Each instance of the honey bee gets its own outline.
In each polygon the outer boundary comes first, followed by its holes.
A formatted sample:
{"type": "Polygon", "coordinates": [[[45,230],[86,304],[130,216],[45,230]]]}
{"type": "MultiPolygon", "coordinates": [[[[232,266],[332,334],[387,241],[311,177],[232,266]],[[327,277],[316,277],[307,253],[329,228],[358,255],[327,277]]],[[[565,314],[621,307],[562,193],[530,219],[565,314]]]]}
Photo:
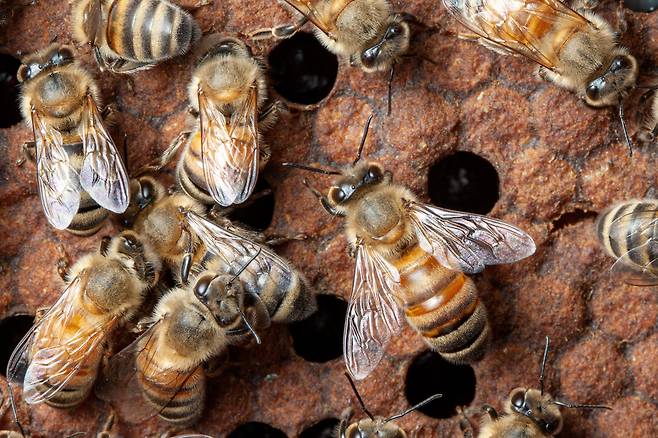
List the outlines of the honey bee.
{"type": "Polygon", "coordinates": [[[283,164],[340,176],[325,196],[312,189],[328,213],[345,218],[347,238],[351,254],[356,256],[353,286],[346,319],[344,337],[344,356],[348,370],[357,379],[363,379],[373,370],[381,359],[389,341],[402,327],[402,308],[408,323],[423,336],[424,341],[446,359],[455,363],[469,363],[478,360],[485,351],[490,331],[483,303],[479,300],[473,280],[466,275],[482,271],[488,265],[514,262],[535,253],[535,245],[531,237],[516,227],[496,219],[444,209],[421,203],[406,187],[392,183],[392,173],[374,162],[359,163],[372,115],[365,128],[357,159],[343,171],[330,171],[289,163],[283,164]]]}
{"type": "Polygon", "coordinates": [[[203,239],[205,244],[216,255],[199,268],[191,282],[169,292],[159,302],[152,317],[153,325],[134,345],[111,359],[108,373],[98,391],[101,398],[117,402],[117,408],[123,410],[126,421],[141,421],[154,411],[164,420],[179,425],[193,424],[202,413],[205,395],[206,375],[203,364],[225,352],[228,345],[241,345],[252,335],[260,344],[257,330],[269,327],[271,322],[289,322],[304,318],[315,310],[315,299],[303,278],[284,260],[267,248],[224,229],[191,211],[186,211],[185,216],[193,231],[203,239]],[[125,403],[125,396],[137,392],[147,401],[147,413],[137,407],[145,403],[125,403]],[[130,364],[128,375],[136,376],[137,391],[126,391],[125,375],[126,363],[130,364]]]}
{"type": "Polygon", "coordinates": [[[365,405],[354,383],[347,372],[346,375],[352,388],[363,411],[367,414],[368,418],[349,424],[349,415],[341,420],[336,438],[407,438],[406,432],[399,426],[392,421],[401,418],[427,404],[441,397],[441,394],[436,394],[408,409],[402,412],[387,418],[372,415],[365,405]]]}
{"type": "MultiPolygon", "coordinates": [[[[488,415],[483,418],[478,437],[485,438],[520,436],[531,438],[546,438],[557,435],[563,427],[563,419],[559,407],[591,409],[612,409],[603,405],[590,405],[566,403],[555,399],[550,395],[544,392],[544,371],[549,349],[550,338],[546,337],[546,345],[541,366],[540,381],[540,389],[528,388],[516,388],[511,391],[505,406],[506,415],[500,416],[492,406],[485,405],[484,410],[488,415]]],[[[473,436],[472,428],[466,417],[461,424],[465,437],[469,438],[473,436]]]]}
{"type": "Polygon", "coordinates": [[[482,45],[499,53],[525,56],[539,65],[539,75],[544,79],[574,92],[589,105],[595,107],[617,106],[622,129],[631,154],[632,144],[626,129],[623,110],[623,100],[629,90],[634,87],[638,73],[638,62],[627,50],[618,44],[615,32],[609,23],[601,17],[582,7],[574,10],[558,0],[529,0],[515,1],[493,0],[443,0],[443,4],[454,17],[476,35],[466,37],[477,40],[482,45]]]}
{"type": "Polygon", "coordinates": [[[89,73],[77,63],[69,47],[54,44],[26,58],[16,74],[22,84],[21,109],[24,119],[33,130],[34,143],[24,145],[26,156],[36,162],[38,187],[41,203],[48,222],[57,229],[65,229],[76,235],[91,235],[97,231],[111,211],[117,213],[125,211],[129,202],[128,180],[125,167],[114,143],[104,125],[98,106],[100,93],[97,85],[89,73]],[[36,156],[31,155],[29,146],[36,148],[36,156]]]}
{"type": "Polygon", "coordinates": [[[261,62],[253,56],[248,46],[239,39],[214,34],[204,39],[199,50],[202,54],[196,64],[188,90],[192,113],[197,114],[193,128],[180,134],[151,169],[158,170],[171,160],[181,146],[186,145],[176,170],[178,184],[185,193],[203,203],[208,205],[216,203],[223,207],[244,203],[254,190],[260,170],[266,165],[270,155],[270,149],[262,140],[260,131],[269,128],[276,120],[279,107],[275,104],[264,107],[267,96],[267,85],[261,62]]]}
{"type": "Polygon", "coordinates": [[[347,59],[351,65],[359,67],[367,73],[390,70],[388,89],[388,109],[390,114],[391,90],[395,64],[408,52],[411,37],[410,24],[421,24],[410,14],[401,12],[395,13],[392,6],[388,0],[285,0],[285,3],[304,16],[296,23],[278,26],[270,29],[259,29],[249,35],[255,40],[269,37],[290,38],[309,21],[314,25],[314,32],[319,41],[337,56],[347,59]]]}
{"type": "Polygon", "coordinates": [[[29,404],[46,403],[51,406],[61,408],[73,407],[84,401],[94,384],[109,335],[120,325],[132,317],[143,301],[147,290],[156,284],[159,276],[159,260],[150,247],[133,232],[126,231],[111,239],[104,239],[99,251],[85,256],[72,266],[66,277],[71,279],[60,298],[31,329],[20,342],[10,357],[7,369],[7,377],[10,382],[22,384],[24,400],[29,404]]]}
{"type": "Polygon", "coordinates": [[[132,73],[150,68],[158,63],[187,53],[200,37],[201,31],[191,15],[169,0],[77,0],[72,8],[73,37],[81,44],[89,43],[93,46],[96,59],[101,70],[107,69],[116,73],[132,73]]]}
{"type": "Polygon", "coordinates": [[[653,286],[658,284],[658,199],[646,199],[623,201],[608,208],[599,215],[596,225],[597,238],[609,256],[617,258],[611,269],[616,276],[620,276],[626,283],[639,286],[653,286]]]}

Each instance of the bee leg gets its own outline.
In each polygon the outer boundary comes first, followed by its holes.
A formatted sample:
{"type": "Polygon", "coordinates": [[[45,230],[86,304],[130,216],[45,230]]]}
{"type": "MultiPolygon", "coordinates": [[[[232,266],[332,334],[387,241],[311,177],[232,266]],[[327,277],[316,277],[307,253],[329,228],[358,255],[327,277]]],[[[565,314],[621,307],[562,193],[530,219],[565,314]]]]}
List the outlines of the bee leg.
{"type": "Polygon", "coordinates": [[[320,202],[322,206],[330,215],[334,216],[338,216],[342,217],[344,214],[335,209],[329,202],[329,200],[316,189],[309,184],[304,178],[303,183],[313,194],[320,202]]]}
{"type": "Polygon", "coordinates": [[[279,246],[292,241],[303,241],[308,239],[309,237],[308,235],[301,233],[293,236],[279,235],[275,234],[263,236],[263,242],[269,246],[279,246]]]}
{"type": "Polygon", "coordinates": [[[115,413],[113,409],[110,409],[110,412],[108,416],[103,425],[103,427],[99,433],[97,433],[96,438],[113,438],[112,430],[114,425],[115,419],[115,413]]]}
{"type": "Polygon", "coordinates": [[[287,110],[287,106],[281,101],[278,101],[271,103],[260,113],[258,122],[259,126],[263,131],[267,130],[273,126],[279,118],[279,114],[285,110],[287,110]]]}
{"type": "Polygon", "coordinates": [[[259,146],[260,161],[259,164],[259,170],[262,170],[267,164],[268,163],[271,156],[271,149],[269,145],[263,142],[261,142],[259,146]]]}
{"type": "Polygon", "coordinates": [[[16,161],[16,166],[21,167],[26,161],[30,161],[32,164],[36,163],[35,151],[36,147],[36,143],[31,141],[32,142],[25,142],[21,147],[23,155],[24,156],[16,161]]]}
{"type": "Polygon", "coordinates": [[[181,146],[187,142],[191,133],[190,131],[184,131],[179,134],[163,153],[160,157],[138,170],[135,177],[148,173],[157,172],[167,165],[176,155],[181,146]]]}
{"type": "Polygon", "coordinates": [[[278,25],[274,27],[257,29],[247,34],[247,37],[255,41],[273,38],[278,39],[286,39],[291,37],[301,29],[309,20],[305,17],[293,24],[278,25]]]}
{"type": "Polygon", "coordinates": [[[626,32],[628,28],[628,24],[625,15],[625,8],[623,2],[619,1],[617,5],[616,14],[617,19],[618,35],[619,38],[622,34],[626,32]]]}
{"type": "Polygon", "coordinates": [[[460,428],[464,435],[464,438],[473,438],[473,434],[474,434],[472,426],[462,407],[457,407],[458,412],[461,416],[459,424],[460,428]]]}
{"type": "Polygon", "coordinates": [[[66,283],[69,279],[70,258],[62,244],[57,244],[57,250],[59,257],[57,263],[57,271],[59,275],[66,283]]]}
{"type": "Polygon", "coordinates": [[[225,371],[229,364],[229,351],[226,349],[220,354],[206,361],[203,365],[205,375],[209,378],[214,378],[220,376],[225,371]]]}

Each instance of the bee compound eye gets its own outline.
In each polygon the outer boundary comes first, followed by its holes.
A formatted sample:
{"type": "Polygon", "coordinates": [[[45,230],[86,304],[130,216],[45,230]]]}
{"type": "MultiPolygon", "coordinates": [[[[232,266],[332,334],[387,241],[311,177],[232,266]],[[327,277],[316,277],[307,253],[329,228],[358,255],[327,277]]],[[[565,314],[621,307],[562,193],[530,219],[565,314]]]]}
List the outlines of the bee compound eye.
{"type": "Polygon", "coordinates": [[[200,278],[196,283],[194,287],[194,295],[201,299],[206,300],[209,289],[210,284],[215,277],[206,275],[200,278]]]}
{"type": "Polygon", "coordinates": [[[525,403],[525,392],[522,390],[517,390],[512,394],[510,399],[513,407],[518,410],[522,408],[524,408],[523,407],[525,403]]]}

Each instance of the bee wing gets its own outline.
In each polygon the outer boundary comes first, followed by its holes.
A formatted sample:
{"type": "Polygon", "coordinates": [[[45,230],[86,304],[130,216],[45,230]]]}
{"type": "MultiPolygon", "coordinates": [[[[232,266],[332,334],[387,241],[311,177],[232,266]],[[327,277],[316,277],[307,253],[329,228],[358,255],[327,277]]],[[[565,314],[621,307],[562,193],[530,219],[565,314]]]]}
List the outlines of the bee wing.
{"type": "Polygon", "coordinates": [[[321,13],[316,6],[319,0],[283,0],[289,5],[302,14],[319,29],[330,37],[333,37],[332,33],[336,27],[336,20],[341,13],[353,0],[331,0],[328,8],[323,9],[321,13]]]}
{"type": "Polygon", "coordinates": [[[343,343],[344,359],[348,370],[355,379],[361,380],[368,376],[381,360],[391,337],[398,333],[402,326],[402,317],[399,305],[396,301],[396,292],[400,281],[399,272],[379,254],[362,244],[357,247],[353,287],[346,318],[343,343]]]}
{"type": "Polygon", "coordinates": [[[101,26],[102,9],[101,11],[101,0],[90,0],[84,12],[83,16],[85,17],[83,27],[85,34],[91,39],[91,43],[95,46],[97,45],[97,37],[99,29],[101,26]]]}
{"type": "Polygon", "coordinates": [[[88,273],[84,271],[71,282],[60,298],[43,317],[24,337],[13,352],[8,364],[7,374],[9,381],[23,383],[24,400],[31,405],[48,400],[58,393],[79,371],[91,354],[98,353],[107,334],[113,328],[117,318],[106,318],[93,326],[85,327],[82,323],[76,333],[67,336],[66,342],[60,343],[58,339],[49,337],[63,332],[63,327],[75,326],[75,321],[81,318],[75,304],[77,297],[83,293],[88,281],[88,273]]]}
{"type": "Polygon", "coordinates": [[[658,284],[658,237],[657,233],[658,227],[658,218],[655,208],[641,203],[640,208],[644,205],[644,210],[636,209],[612,221],[607,232],[612,246],[627,250],[611,267],[612,274],[623,279],[628,284],[640,286],[649,286],[658,284]]]}
{"type": "Polygon", "coordinates": [[[443,266],[466,273],[476,273],[481,271],[488,265],[511,263],[525,258],[533,254],[536,248],[533,240],[527,233],[512,225],[499,220],[475,214],[458,212],[416,202],[407,202],[410,219],[415,226],[420,246],[426,251],[432,253],[443,266]]]}
{"type": "Polygon", "coordinates": [[[245,259],[253,257],[258,254],[251,263],[257,265],[257,271],[269,274],[275,273],[284,282],[290,282],[293,276],[293,269],[287,261],[268,248],[242,236],[238,233],[218,225],[188,210],[184,215],[193,232],[199,236],[210,252],[223,259],[227,265],[239,267],[235,264],[245,259]]]}
{"type": "Polygon", "coordinates": [[[245,201],[253,192],[258,175],[259,167],[259,137],[257,129],[257,88],[252,88],[243,104],[227,121],[225,116],[206,97],[201,88],[198,95],[201,131],[201,152],[205,179],[214,200],[221,206],[228,206],[245,201]]]}
{"type": "Polygon", "coordinates": [[[585,25],[592,25],[587,19],[558,0],[442,0],[445,7],[459,21],[473,32],[497,46],[504,48],[513,53],[524,56],[549,69],[555,69],[558,56],[557,52],[561,47],[554,48],[543,45],[536,34],[547,28],[552,28],[558,23],[563,28],[575,28],[585,25]]]}
{"type": "Polygon", "coordinates": [[[127,173],[123,162],[111,137],[105,128],[99,111],[91,95],[87,95],[83,109],[80,133],[82,139],[84,160],[80,172],[80,183],[83,189],[102,207],[115,213],[122,213],[127,209],[129,202],[129,187],[127,173]]]}
{"type": "MultiPolygon", "coordinates": [[[[111,357],[107,365],[103,370],[95,388],[96,396],[105,401],[110,402],[119,415],[122,421],[130,423],[140,423],[159,414],[161,410],[155,407],[144,395],[140,381],[144,377],[138,372],[137,363],[139,359],[147,369],[152,362],[157,350],[159,332],[163,318],[154,322],[130,344],[118,353],[111,357]]],[[[189,372],[173,372],[169,369],[161,369],[162,375],[173,374],[173,380],[179,387],[169,401],[174,399],[187,379],[196,369],[189,372]]]]}
{"type": "Polygon", "coordinates": [[[48,221],[54,227],[61,230],[66,229],[70,224],[78,210],[80,202],[80,187],[77,173],[71,165],[69,157],[63,146],[63,139],[61,133],[44,123],[37,110],[32,109],[31,116],[36,148],[36,161],[38,186],[41,204],[48,221]]]}

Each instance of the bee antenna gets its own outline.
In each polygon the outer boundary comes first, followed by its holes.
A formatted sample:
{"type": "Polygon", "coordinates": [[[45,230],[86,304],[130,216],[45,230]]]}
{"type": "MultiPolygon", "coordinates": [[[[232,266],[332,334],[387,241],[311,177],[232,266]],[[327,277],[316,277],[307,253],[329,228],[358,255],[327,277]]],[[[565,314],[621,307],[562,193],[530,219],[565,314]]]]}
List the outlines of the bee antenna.
{"type": "Polygon", "coordinates": [[[544,393],[544,378],[545,368],[547,360],[549,350],[550,340],[549,336],[546,336],[546,340],[545,347],[542,360],[539,380],[540,386],[540,394],[543,395],[544,393]]]}
{"type": "Polygon", "coordinates": [[[553,400],[552,403],[556,405],[568,408],[592,409],[601,409],[612,410],[611,406],[601,405],[579,404],[573,404],[560,401],[556,400],[553,400]]]}
{"type": "Polygon", "coordinates": [[[285,162],[280,164],[284,167],[290,167],[299,169],[313,172],[328,175],[339,175],[342,173],[337,170],[331,169],[333,170],[327,170],[320,168],[312,166],[302,164],[298,163],[285,162]]]}
{"type": "Polygon", "coordinates": [[[401,418],[433,401],[442,397],[442,394],[435,394],[430,397],[411,407],[401,413],[392,416],[387,418],[384,422],[385,423],[401,418]]]}
{"type": "Polygon", "coordinates": [[[374,417],[371,413],[367,408],[357,389],[353,380],[349,374],[349,373],[346,372],[344,373],[349,382],[352,389],[357,398],[362,408],[362,409],[372,421],[374,421],[374,417]]]}
{"type": "Polygon", "coordinates": [[[194,253],[192,234],[189,229],[185,223],[181,221],[181,233],[186,235],[188,240],[188,244],[185,252],[181,266],[181,279],[183,284],[187,284],[189,276],[191,270],[193,253],[194,253]]]}
{"type": "MultiPolygon", "coordinates": [[[[352,165],[355,165],[361,158],[369,130],[370,124],[375,114],[371,114],[368,119],[364,128],[361,140],[356,159],[353,161],[352,165]]],[[[390,92],[390,82],[389,84],[389,94],[390,92]]],[[[391,81],[393,75],[391,73],[391,81]]],[[[390,96],[389,98],[389,106],[390,104],[390,96]]],[[[389,112],[390,114],[390,107],[389,112]]]]}
{"type": "Polygon", "coordinates": [[[627,146],[629,150],[629,156],[632,156],[633,152],[633,147],[632,142],[627,131],[626,123],[625,123],[623,103],[621,101],[618,106],[618,114],[621,124],[622,129],[627,146]]]}
{"type": "Polygon", "coordinates": [[[256,254],[247,261],[231,279],[227,284],[230,284],[239,277],[246,268],[259,256],[262,250],[263,249],[259,247],[259,248],[256,254]]]}
{"type": "Polygon", "coordinates": [[[240,315],[248,329],[254,337],[256,341],[259,346],[261,344],[261,340],[260,338],[252,326],[247,319],[242,310],[238,307],[238,311],[240,315]]]}

